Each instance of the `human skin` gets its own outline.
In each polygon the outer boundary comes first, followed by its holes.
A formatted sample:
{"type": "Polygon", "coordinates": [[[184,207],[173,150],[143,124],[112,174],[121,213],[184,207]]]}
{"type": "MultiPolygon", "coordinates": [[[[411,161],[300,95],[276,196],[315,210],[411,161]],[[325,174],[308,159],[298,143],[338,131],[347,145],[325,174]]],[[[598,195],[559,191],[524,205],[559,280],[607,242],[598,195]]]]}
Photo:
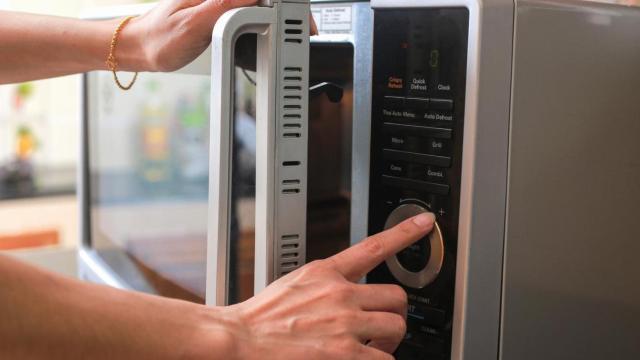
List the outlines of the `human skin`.
{"type": "MultiPolygon", "coordinates": [[[[113,34],[121,19],[93,21],[4,11],[0,11],[0,84],[21,82],[99,70],[108,70],[106,63],[113,34]]],[[[119,36],[115,53],[119,71],[174,71],[190,63],[210,45],[213,26],[220,16],[232,8],[255,5],[256,0],[165,0],[147,13],[130,21],[123,29],[119,36]]],[[[311,20],[311,34],[316,33],[315,24],[311,20]]]]}
{"type": "Polygon", "coordinates": [[[402,288],[388,284],[361,284],[356,282],[378,264],[427,234],[433,228],[434,218],[432,214],[424,214],[405,221],[393,228],[370,237],[350,248],[327,259],[313,262],[277,280],[256,296],[242,303],[224,307],[213,307],[92,284],[50,273],[0,255],[0,358],[15,359],[288,359],[322,360],[333,359],[391,360],[393,352],[404,335],[407,298],[402,288]]]}

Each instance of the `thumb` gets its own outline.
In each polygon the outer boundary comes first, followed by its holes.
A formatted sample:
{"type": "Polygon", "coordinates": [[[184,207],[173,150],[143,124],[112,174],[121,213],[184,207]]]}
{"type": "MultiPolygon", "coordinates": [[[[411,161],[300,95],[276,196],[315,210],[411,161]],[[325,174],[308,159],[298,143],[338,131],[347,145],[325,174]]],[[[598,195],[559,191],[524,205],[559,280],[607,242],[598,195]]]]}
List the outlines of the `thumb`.
{"type": "Polygon", "coordinates": [[[194,8],[198,16],[210,17],[213,21],[229,10],[241,7],[253,6],[257,4],[257,0],[204,0],[198,5],[194,8]]]}

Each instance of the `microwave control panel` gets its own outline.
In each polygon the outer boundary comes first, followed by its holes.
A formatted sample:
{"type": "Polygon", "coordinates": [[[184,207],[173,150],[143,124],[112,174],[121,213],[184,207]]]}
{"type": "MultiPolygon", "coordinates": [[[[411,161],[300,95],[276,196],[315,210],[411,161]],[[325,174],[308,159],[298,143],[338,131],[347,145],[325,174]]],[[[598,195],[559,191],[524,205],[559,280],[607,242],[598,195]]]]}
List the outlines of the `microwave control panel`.
{"type": "Polygon", "coordinates": [[[389,283],[401,285],[407,291],[409,302],[406,336],[395,354],[397,359],[450,359],[455,280],[464,118],[469,13],[466,8],[408,8],[404,9],[377,9],[374,14],[374,29],[371,164],[369,199],[369,234],[377,233],[421,212],[430,211],[436,215],[437,225],[431,234],[380,265],[367,276],[367,283],[389,283]]]}

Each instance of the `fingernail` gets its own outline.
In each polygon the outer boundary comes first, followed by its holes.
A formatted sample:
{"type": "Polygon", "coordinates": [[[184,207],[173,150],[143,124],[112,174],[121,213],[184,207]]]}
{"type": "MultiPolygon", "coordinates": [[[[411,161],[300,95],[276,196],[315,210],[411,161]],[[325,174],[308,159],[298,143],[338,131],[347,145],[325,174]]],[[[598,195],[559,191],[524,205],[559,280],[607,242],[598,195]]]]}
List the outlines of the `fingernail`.
{"type": "Polygon", "coordinates": [[[431,227],[435,221],[435,217],[434,214],[430,213],[422,213],[412,218],[412,221],[419,227],[423,229],[426,229],[431,227]]]}

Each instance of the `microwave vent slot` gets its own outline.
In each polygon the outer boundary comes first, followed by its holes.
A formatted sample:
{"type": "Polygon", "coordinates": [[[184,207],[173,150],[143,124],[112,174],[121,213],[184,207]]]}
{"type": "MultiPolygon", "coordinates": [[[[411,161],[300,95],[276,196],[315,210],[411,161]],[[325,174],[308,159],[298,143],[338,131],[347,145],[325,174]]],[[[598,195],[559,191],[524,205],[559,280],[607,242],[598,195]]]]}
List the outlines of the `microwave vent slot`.
{"type": "MultiPolygon", "coordinates": [[[[301,74],[303,70],[301,66],[285,66],[283,69],[283,91],[282,99],[284,113],[283,114],[284,119],[303,119],[299,111],[303,109],[302,104],[303,99],[302,92],[302,84],[303,78],[301,74]]],[[[301,133],[297,132],[286,132],[284,135],[285,138],[301,138],[301,133]]]]}
{"type": "Polygon", "coordinates": [[[300,240],[300,236],[297,234],[288,234],[281,237],[280,249],[279,250],[279,259],[280,267],[279,272],[280,276],[286,275],[288,273],[293,271],[300,266],[300,251],[301,247],[300,240]]]}
{"type": "Polygon", "coordinates": [[[297,244],[283,244],[282,246],[282,250],[285,251],[290,251],[295,250],[299,248],[299,245],[297,244]]]}
{"type": "Polygon", "coordinates": [[[289,28],[287,29],[285,29],[285,34],[293,34],[298,35],[302,34],[302,30],[301,29],[289,28]]]}
{"type": "Polygon", "coordinates": [[[284,269],[291,269],[297,267],[299,263],[297,262],[299,261],[287,261],[281,263],[281,267],[284,269]]]}
{"type": "Polygon", "coordinates": [[[303,23],[303,21],[298,19],[285,19],[285,25],[288,25],[284,29],[284,33],[285,35],[284,40],[286,43],[297,44],[302,44],[303,29],[300,27],[303,23]]]}
{"type": "Polygon", "coordinates": [[[295,243],[290,243],[292,244],[283,244],[282,246],[282,250],[285,251],[294,250],[299,248],[299,244],[295,243]]]}

